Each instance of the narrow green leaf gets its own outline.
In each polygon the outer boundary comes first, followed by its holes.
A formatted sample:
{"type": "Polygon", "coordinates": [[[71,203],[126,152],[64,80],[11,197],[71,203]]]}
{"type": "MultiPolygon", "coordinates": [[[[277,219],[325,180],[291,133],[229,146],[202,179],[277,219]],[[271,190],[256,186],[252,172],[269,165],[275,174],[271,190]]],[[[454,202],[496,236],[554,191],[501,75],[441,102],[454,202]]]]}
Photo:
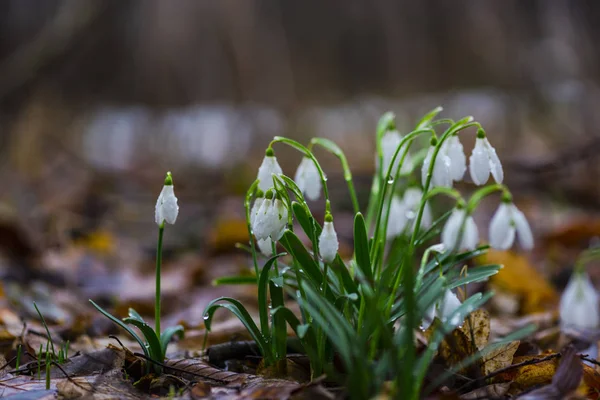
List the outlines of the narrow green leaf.
{"type": "Polygon", "coordinates": [[[142,340],[132,329],[123,322],[110,314],[90,299],[90,303],[102,314],[130,334],[138,343],[142,349],[146,357],[152,358],[145,343],[142,340]]]}
{"type": "Polygon", "coordinates": [[[137,327],[143,334],[148,344],[151,359],[161,362],[165,361],[162,351],[160,342],[153,328],[152,328],[146,323],[135,318],[124,318],[123,322],[131,324],[137,327]]]}
{"type": "Polygon", "coordinates": [[[422,117],[418,124],[416,129],[420,129],[426,127],[443,109],[442,107],[438,106],[430,111],[422,117]]]}
{"type": "Polygon", "coordinates": [[[296,259],[303,269],[306,274],[314,284],[319,285],[322,283],[323,279],[322,273],[318,265],[311,255],[296,235],[288,229],[284,234],[280,242],[289,253],[296,259]]]}
{"type": "Polygon", "coordinates": [[[449,286],[449,289],[451,289],[464,285],[485,280],[491,276],[497,274],[503,266],[501,265],[488,265],[486,266],[481,266],[472,268],[468,270],[467,275],[452,281],[449,286]]]}
{"type": "Polygon", "coordinates": [[[319,237],[321,230],[319,226],[318,233],[317,232],[317,228],[315,224],[314,218],[310,215],[310,211],[303,205],[297,202],[292,202],[292,208],[296,219],[305,233],[309,239],[313,242],[319,237]]]}
{"type": "Polygon", "coordinates": [[[365,222],[361,213],[357,213],[354,220],[354,246],[356,263],[363,273],[366,278],[371,282],[373,279],[373,274],[369,252],[369,244],[365,222]]]}
{"type": "Polygon", "coordinates": [[[258,296],[259,318],[261,327],[261,331],[263,335],[267,335],[269,331],[269,314],[268,310],[267,285],[269,280],[270,270],[274,263],[280,256],[285,255],[285,253],[281,253],[272,257],[266,262],[261,271],[258,283],[258,296]]]}
{"type": "Polygon", "coordinates": [[[135,319],[139,321],[140,322],[145,323],[145,322],[141,315],[136,311],[132,308],[129,308],[128,311],[129,318],[135,319]]]}
{"type": "Polygon", "coordinates": [[[216,299],[215,299],[208,304],[203,313],[205,320],[205,325],[207,330],[210,331],[212,319],[215,311],[219,308],[225,308],[234,314],[242,323],[246,328],[259,347],[263,355],[267,360],[272,361],[273,359],[271,350],[265,338],[256,325],[251,316],[243,305],[239,301],[229,297],[221,297],[216,299]]]}
{"type": "Polygon", "coordinates": [[[166,328],[160,335],[160,340],[161,350],[164,357],[166,357],[167,348],[172,339],[175,334],[180,338],[183,338],[184,334],[184,327],[181,325],[177,325],[175,326],[166,328]]]}

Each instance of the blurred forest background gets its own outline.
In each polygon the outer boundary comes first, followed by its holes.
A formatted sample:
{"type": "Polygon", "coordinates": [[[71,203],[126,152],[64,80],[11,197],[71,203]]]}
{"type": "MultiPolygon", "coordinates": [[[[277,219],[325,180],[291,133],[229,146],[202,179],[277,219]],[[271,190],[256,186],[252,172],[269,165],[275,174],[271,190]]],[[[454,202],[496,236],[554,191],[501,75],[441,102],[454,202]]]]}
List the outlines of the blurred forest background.
{"type": "MultiPolygon", "coordinates": [[[[254,177],[270,137],[282,134],[304,142],[312,135],[335,139],[347,153],[364,195],[368,191],[374,156],[374,128],[379,115],[390,109],[398,115],[400,129],[406,131],[427,110],[441,104],[450,118],[472,115],[483,124],[506,165],[508,183],[517,191],[541,191],[594,208],[600,205],[599,171],[596,156],[600,147],[600,2],[557,0],[519,1],[374,0],[304,1],[244,0],[0,0],[0,169],[3,179],[0,201],[6,230],[16,221],[42,247],[59,244],[83,232],[111,229],[126,237],[136,236],[151,248],[154,240],[153,209],[165,170],[173,171],[181,208],[178,244],[196,245],[207,238],[205,227],[218,215],[242,212],[241,201],[219,201],[227,194],[242,194],[254,177]]],[[[285,171],[292,175],[300,158],[295,153],[276,149],[285,171]]],[[[336,159],[323,155],[333,185],[342,178],[336,159]]],[[[469,152],[475,137],[466,135],[463,143],[469,152]]],[[[345,196],[344,185],[338,185],[339,198],[345,196]]],[[[12,253],[20,248],[11,242],[12,253]]]]}

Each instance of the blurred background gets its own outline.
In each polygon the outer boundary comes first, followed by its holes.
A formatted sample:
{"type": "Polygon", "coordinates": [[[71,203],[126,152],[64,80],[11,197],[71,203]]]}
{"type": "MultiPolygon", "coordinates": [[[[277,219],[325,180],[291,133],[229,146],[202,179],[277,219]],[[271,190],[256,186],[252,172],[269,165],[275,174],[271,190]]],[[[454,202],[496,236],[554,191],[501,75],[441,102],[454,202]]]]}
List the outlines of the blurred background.
{"type": "MultiPolygon", "coordinates": [[[[153,220],[154,205],[166,170],[173,171],[181,209],[179,224],[166,239],[172,246],[199,249],[207,243],[219,247],[214,220],[242,214],[240,196],[254,178],[266,145],[274,135],[285,135],[305,143],[314,135],[336,140],[349,157],[364,203],[374,165],[374,131],[377,118],[388,109],[396,113],[400,130],[407,132],[422,114],[441,104],[447,117],[456,118],[472,115],[483,124],[505,165],[507,181],[516,192],[550,195],[593,210],[600,204],[597,159],[600,148],[600,89],[600,3],[596,1],[540,0],[536,1],[354,0],[324,1],[225,0],[0,0],[0,165],[3,181],[0,197],[2,220],[0,239],[9,254],[21,256],[63,245],[97,232],[111,232],[92,243],[98,246],[125,248],[128,239],[147,247],[146,257],[151,260],[156,232],[153,220]]],[[[325,153],[322,158],[338,198],[346,198],[338,161],[325,153]]],[[[292,175],[300,159],[296,152],[275,148],[286,173],[292,175]]],[[[221,226],[231,236],[244,229],[234,223],[221,226]]],[[[464,136],[465,149],[470,153],[475,132],[464,136]]]]}

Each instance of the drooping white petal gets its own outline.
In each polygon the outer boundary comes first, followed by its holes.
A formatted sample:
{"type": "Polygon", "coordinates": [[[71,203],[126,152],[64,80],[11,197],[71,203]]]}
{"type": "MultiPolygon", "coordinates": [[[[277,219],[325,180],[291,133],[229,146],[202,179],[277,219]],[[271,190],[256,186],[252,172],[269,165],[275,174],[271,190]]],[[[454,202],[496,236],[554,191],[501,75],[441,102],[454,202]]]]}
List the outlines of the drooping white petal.
{"type": "Polygon", "coordinates": [[[476,185],[482,185],[486,183],[489,178],[490,172],[490,165],[488,153],[484,139],[480,138],[477,138],[473,151],[470,157],[470,161],[469,168],[471,177],[473,181],[476,185]]]}
{"type": "Polygon", "coordinates": [[[435,318],[437,309],[435,304],[434,304],[426,311],[422,321],[421,324],[420,328],[423,330],[427,330],[435,318]]]}
{"type": "Polygon", "coordinates": [[[275,156],[265,156],[259,168],[257,178],[259,181],[258,188],[264,192],[268,191],[273,185],[273,181],[272,176],[273,174],[277,175],[282,173],[282,170],[275,156]]]}
{"type": "Polygon", "coordinates": [[[339,245],[337,234],[334,228],[333,222],[325,221],[323,225],[323,229],[319,238],[319,251],[322,258],[324,262],[329,263],[333,262],[336,257],[339,245]]]}
{"type": "Polygon", "coordinates": [[[458,237],[462,223],[465,217],[466,213],[464,209],[454,209],[452,213],[446,222],[442,231],[441,236],[441,240],[444,245],[446,249],[454,249],[457,245],[461,245],[458,242],[458,237]]]}
{"type": "Polygon", "coordinates": [[[466,170],[466,158],[463,146],[459,139],[458,135],[453,135],[444,143],[445,149],[444,147],[445,153],[450,159],[450,170],[451,178],[455,181],[460,181],[463,177],[466,170]]]}
{"type": "Polygon", "coordinates": [[[165,185],[162,189],[157,200],[155,208],[155,221],[159,226],[165,221],[170,224],[174,224],[177,218],[179,209],[177,202],[177,198],[174,193],[174,185],[165,185]]]}
{"type": "Polygon", "coordinates": [[[406,227],[408,219],[407,220],[405,205],[398,195],[394,195],[391,200],[389,216],[386,236],[388,240],[400,236],[406,227]]]}
{"type": "Polygon", "coordinates": [[[422,166],[422,183],[423,187],[425,187],[430,166],[432,157],[433,157],[433,153],[435,149],[435,146],[430,146],[427,153],[422,166]]]}
{"type": "Polygon", "coordinates": [[[450,319],[449,323],[454,326],[458,326],[461,322],[458,315],[453,315],[456,310],[462,304],[458,298],[451,290],[447,289],[441,302],[438,308],[438,317],[442,322],[446,322],[450,319]]]}
{"type": "Polygon", "coordinates": [[[461,248],[467,250],[473,250],[477,247],[479,240],[479,235],[477,226],[472,216],[468,216],[465,222],[463,235],[462,239],[461,248]]]}
{"type": "Polygon", "coordinates": [[[499,158],[496,153],[495,149],[491,145],[486,137],[484,140],[488,153],[490,169],[492,175],[497,183],[502,183],[504,175],[502,165],[499,158]]]}
{"type": "Polygon", "coordinates": [[[512,208],[512,216],[521,247],[526,250],[530,250],[534,247],[534,243],[533,236],[530,226],[526,218],[522,212],[513,204],[511,204],[512,208]]]}
{"type": "Polygon", "coordinates": [[[253,205],[250,210],[250,224],[253,228],[256,217],[256,215],[261,206],[264,201],[264,197],[260,197],[256,198],[253,205]]]}
{"type": "Polygon", "coordinates": [[[571,328],[579,330],[596,329],[600,327],[600,311],[598,303],[598,294],[586,273],[576,273],[572,275],[570,280],[561,297],[559,309],[559,313],[561,321],[561,328],[571,328]]]}
{"type": "Polygon", "coordinates": [[[273,242],[270,237],[265,239],[260,239],[256,242],[259,249],[263,255],[267,257],[271,257],[273,255],[272,248],[272,244],[273,242]]]}
{"type": "Polygon", "coordinates": [[[271,232],[271,226],[270,220],[272,212],[273,203],[273,199],[265,199],[262,203],[256,214],[252,228],[254,234],[257,240],[263,240],[268,238],[271,232]]]}
{"type": "MultiPolygon", "coordinates": [[[[428,229],[432,226],[433,222],[433,217],[429,203],[426,203],[424,207],[421,225],[422,230],[423,229],[428,229]]],[[[415,223],[416,225],[416,220],[415,223]]]]}
{"type": "Polygon", "coordinates": [[[295,174],[294,180],[304,195],[310,200],[316,200],[319,198],[322,186],[320,176],[317,168],[312,159],[304,156],[295,174]]]}
{"type": "Polygon", "coordinates": [[[452,187],[452,180],[450,166],[451,168],[451,162],[449,157],[441,152],[438,152],[435,162],[432,179],[432,187],[452,187]]]}
{"type": "Polygon", "coordinates": [[[288,219],[288,211],[285,205],[281,200],[276,198],[273,203],[272,211],[271,215],[269,236],[270,236],[272,240],[276,241],[280,240],[285,230],[288,219]]]}
{"type": "Polygon", "coordinates": [[[499,250],[507,250],[513,245],[515,234],[515,230],[512,223],[511,212],[509,206],[503,202],[500,205],[492,218],[489,228],[489,242],[492,247],[499,250]]]}

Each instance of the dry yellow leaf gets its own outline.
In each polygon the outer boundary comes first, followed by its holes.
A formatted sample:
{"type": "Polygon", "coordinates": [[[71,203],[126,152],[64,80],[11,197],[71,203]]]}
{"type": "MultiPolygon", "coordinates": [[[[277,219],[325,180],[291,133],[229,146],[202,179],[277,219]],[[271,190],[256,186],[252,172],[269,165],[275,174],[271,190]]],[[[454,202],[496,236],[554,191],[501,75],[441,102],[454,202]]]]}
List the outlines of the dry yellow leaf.
{"type": "Polygon", "coordinates": [[[544,311],[550,308],[555,307],[558,301],[558,294],[549,282],[529,262],[527,258],[511,251],[502,251],[490,250],[489,252],[478,259],[479,263],[484,264],[503,264],[504,268],[490,278],[490,285],[503,292],[509,292],[521,299],[521,311],[525,314],[544,311]]]}
{"type": "Polygon", "coordinates": [[[498,370],[512,365],[513,357],[518,348],[520,341],[512,341],[514,342],[507,343],[495,349],[484,355],[482,359],[482,371],[484,375],[487,375],[498,370]]]}

